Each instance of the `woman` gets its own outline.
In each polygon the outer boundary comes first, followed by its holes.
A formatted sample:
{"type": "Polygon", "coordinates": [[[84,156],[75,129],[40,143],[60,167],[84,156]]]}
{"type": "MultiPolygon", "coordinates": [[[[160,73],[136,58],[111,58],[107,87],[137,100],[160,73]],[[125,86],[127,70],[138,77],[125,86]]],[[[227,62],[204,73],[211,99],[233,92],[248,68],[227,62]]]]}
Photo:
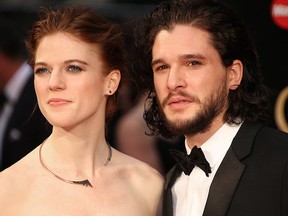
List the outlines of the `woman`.
{"type": "Polygon", "coordinates": [[[112,148],[105,140],[105,123],[115,110],[115,95],[121,79],[125,71],[125,60],[121,33],[117,25],[111,23],[99,16],[91,9],[83,7],[66,7],[55,11],[44,9],[40,20],[36,22],[27,41],[27,45],[30,56],[30,63],[34,70],[35,76],[34,82],[39,108],[53,128],[51,135],[38,147],[18,162],[0,174],[0,209],[1,215],[10,216],[43,215],[108,216],[112,215],[139,216],[152,216],[162,214],[160,208],[163,180],[160,174],[151,167],[112,148]]]}

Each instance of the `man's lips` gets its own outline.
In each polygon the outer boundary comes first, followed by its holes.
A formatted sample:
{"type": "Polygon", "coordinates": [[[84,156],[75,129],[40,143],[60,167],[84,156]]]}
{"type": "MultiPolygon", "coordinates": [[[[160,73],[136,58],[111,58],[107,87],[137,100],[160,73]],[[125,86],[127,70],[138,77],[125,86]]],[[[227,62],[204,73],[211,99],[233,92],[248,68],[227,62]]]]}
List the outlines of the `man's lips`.
{"type": "Polygon", "coordinates": [[[194,94],[194,96],[184,92],[180,91],[179,92],[175,94],[171,93],[163,100],[162,104],[161,104],[164,109],[165,106],[169,106],[174,109],[182,109],[186,107],[186,105],[193,103],[199,103],[200,105],[200,101],[194,94]]]}
{"type": "Polygon", "coordinates": [[[166,104],[169,105],[177,104],[182,103],[188,103],[192,102],[191,99],[190,99],[186,97],[179,96],[175,96],[173,97],[172,97],[168,100],[166,104]]]}

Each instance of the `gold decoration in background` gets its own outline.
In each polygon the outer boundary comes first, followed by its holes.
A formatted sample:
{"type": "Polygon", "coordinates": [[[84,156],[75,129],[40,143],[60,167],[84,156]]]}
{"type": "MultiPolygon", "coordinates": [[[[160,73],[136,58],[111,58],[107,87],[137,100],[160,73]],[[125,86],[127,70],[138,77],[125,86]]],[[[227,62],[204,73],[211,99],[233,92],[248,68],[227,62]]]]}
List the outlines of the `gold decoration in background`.
{"type": "Polygon", "coordinates": [[[276,125],[277,125],[279,129],[285,132],[288,132],[288,122],[286,118],[287,115],[288,117],[287,112],[285,115],[285,104],[287,100],[288,102],[288,86],[281,91],[277,98],[275,106],[275,113],[274,111],[276,125]]]}

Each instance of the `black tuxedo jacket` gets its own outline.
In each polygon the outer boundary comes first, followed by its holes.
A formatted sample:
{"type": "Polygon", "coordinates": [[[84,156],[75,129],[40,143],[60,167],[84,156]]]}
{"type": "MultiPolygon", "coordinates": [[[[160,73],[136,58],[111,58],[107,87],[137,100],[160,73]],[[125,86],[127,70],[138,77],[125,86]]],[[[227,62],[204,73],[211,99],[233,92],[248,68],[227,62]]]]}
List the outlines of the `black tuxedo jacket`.
{"type": "MultiPolygon", "coordinates": [[[[261,124],[243,123],[225,156],[211,184],[203,216],[288,216],[288,134],[271,128],[265,127],[261,124]]],[[[180,168],[176,165],[167,173],[164,193],[163,206],[163,216],[173,216],[173,208],[171,188],[181,173],[180,168]]]]}
{"type": "Polygon", "coordinates": [[[51,128],[39,110],[38,106],[34,113],[32,113],[37,103],[35,92],[34,90],[33,75],[31,75],[22,92],[18,101],[14,106],[13,112],[8,121],[4,134],[2,154],[2,160],[1,164],[0,171],[8,167],[20,159],[41,143],[51,132],[51,128]]]}

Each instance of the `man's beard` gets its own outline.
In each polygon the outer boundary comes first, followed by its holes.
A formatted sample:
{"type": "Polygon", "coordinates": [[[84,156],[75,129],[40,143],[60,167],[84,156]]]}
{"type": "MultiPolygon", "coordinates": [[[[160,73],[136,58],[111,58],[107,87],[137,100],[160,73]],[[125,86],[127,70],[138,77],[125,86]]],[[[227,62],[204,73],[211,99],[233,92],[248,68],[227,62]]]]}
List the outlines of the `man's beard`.
{"type": "Polygon", "coordinates": [[[205,101],[201,103],[198,98],[194,99],[193,102],[200,105],[200,109],[195,115],[195,117],[182,120],[183,119],[172,120],[168,120],[165,114],[164,115],[163,107],[159,105],[160,113],[163,117],[164,122],[168,130],[174,135],[194,135],[198,133],[203,133],[208,130],[211,124],[216,117],[224,110],[227,98],[227,94],[225,90],[225,86],[221,86],[218,90],[213,92],[210,96],[206,97],[205,101]]]}

